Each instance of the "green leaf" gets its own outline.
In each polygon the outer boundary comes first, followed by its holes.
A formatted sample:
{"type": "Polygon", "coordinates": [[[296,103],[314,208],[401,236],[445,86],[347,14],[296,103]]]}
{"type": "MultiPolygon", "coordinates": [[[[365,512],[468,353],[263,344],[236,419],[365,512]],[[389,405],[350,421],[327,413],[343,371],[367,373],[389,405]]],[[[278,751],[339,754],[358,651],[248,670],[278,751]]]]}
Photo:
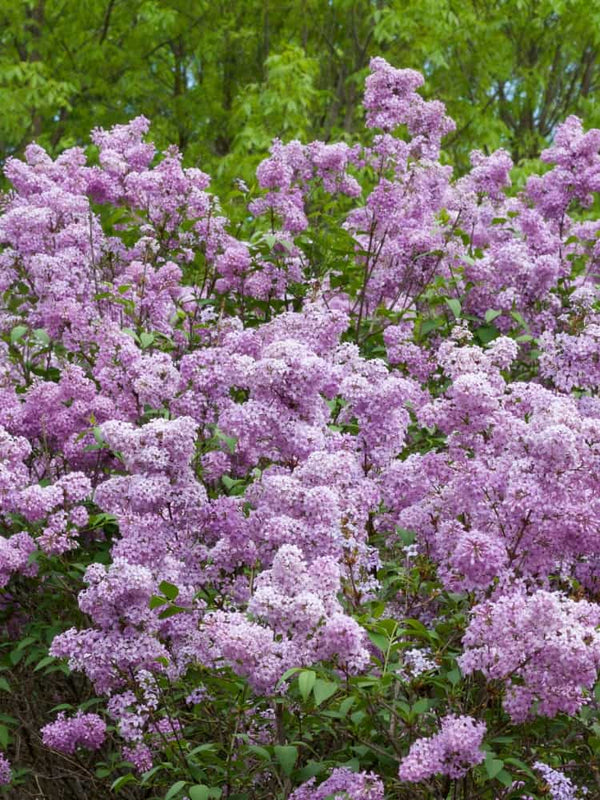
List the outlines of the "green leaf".
{"type": "Polygon", "coordinates": [[[505,769],[501,769],[495,777],[501,783],[507,788],[511,788],[513,784],[514,780],[513,776],[505,769]]]}
{"type": "Polygon", "coordinates": [[[298,680],[299,690],[304,701],[306,701],[316,681],[316,673],[311,670],[307,670],[300,673],[298,680]]]}
{"type": "Polygon", "coordinates": [[[147,784],[154,776],[164,770],[164,764],[159,764],[144,773],[139,784],[143,785],[147,784]]]}
{"type": "Polygon", "coordinates": [[[338,689],[338,684],[321,679],[317,679],[313,688],[313,693],[316,705],[318,706],[335,694],[338,689]]]}
{"type": "Polygon", "coordinates": [[[528,326],[525,320],[520,312],[516,311],[512,311],[511,310],[510,315],[517,323],[523,327],[523,328],[528,329],[528,326]]]}
{"type": "Polygon", "coordinates": [[[430,705],[430,700],[427,698],[420,698],[412,707],[412,712],[418,715],[425,713],[429,709],[430,705]]]}
{"type": "Polygon", "coordinates": [[[7,679],[3,677],[0,677],[0,689],[9,693],[13,692],[12,691],[12,690],[9,683],[7,679]]]}
{"type": "Polygon", "coordinates": [[[498,329],[494,326],[481,326],[475,330],[475,335],[481,344],[485,345],[497,338],[499,335],[498,329]]]}
{"type": "Polygon", "coordinates": [[[34,329],[34,335],[37,341],[44,345],[48,345],[50,342],[50,338],[47,332],[43,328],[34,329]]]}
{"type": "Polygon", "coordinates": [[[190,787],[187,791],[190,800],[208,800],[209,796],[209,787],[204,784],[198,784],[190,787]]]}
{"type": "Polygon", "coordinates": [[[111,773],[113,771],[109,768],[105,767],[100,767],[95,770],[95,775],[99,778],[104,778],[108,777],[111,773]]]}
{"type": "Polygon", "coordinates": [[[49,713],[51,714],[55,713],[59,711],[69,711],[73,709],[73,705],[68,703],[62,703],[58,705],[57,705],[50,709],[49,713]]]}
{"type": "Polygon", "coordinates": [[[489,323],[493,322],[496,318],[502,314],[502,312],[497,310],[491,309],[490,309],[485,312],[485,319],[486,323],[489,323]]]}
{"type": "Polygon", "coordinates": [[[339,710],[340,717],[345,717],[349,711],[356,701],[356,698],[351,696],[346,698],[340,703],[339,710]]]}
{"type": "Polygon", "coordinates": [[[204,743],[195,747],[191,751],[190,749],[189,755],[195,755],[199,753],[206,752],[214,751],[216,748],[216,744],[212,742],[208,743],[204,743]]]}
{"type": "Polygon", "coordinates": [[[301,667],[294,667],[289,669],[282,675],[277,684],[278,686],[287,681],[291,677],[297,673],[303,671],[301,667]]]}
{"type": "Polygon", "coordinates": [[[235,449],[237,442],[237,438],[235,437],[229,436],[217,428],[215,432],[216,437],[225,443],[230,453],[233,454],[235,453],[235,449]]]}
{"type": "Polygon", "coordinates": [[[445,301],[457,320],[460,317],[462,308],[459,300],[455,298],[445,298],[445,301]]]}
{"type": "Polygon", "coordinates": [[[211,795],[211,791],[209,787],[204,783],[198,783],[194,786],[192,786],[187,790],[190,800],[207,800],[211,795]]]}
{"type": "Polygon", "coordinates": [[[180,780],[173,784],[168,791],[165,796],[164,800],[171,800],[176,797],[176,795],[184,789],[187,784],[187,781],[180,780]]]}
{"type": "Polygon", "coordinates": [[[42,669],[50,664],[54,663],[55,659],[53,656],[49,655],[40,660],[37,664],[33,671],[35,672],[42,669]]]}
{"type": "Polygon", "coordinates": [[[504,760],[506,764],[510,764],[516,766],[521,770],[531,777],[535,779],[535,774],[527,764],[521,760],[513,757],[508,757],[504,760]]]}
{"type": "Polygon", "coordinates": [[[137,782],[135,777],[130,772],[128,774],[121,776],[114,781],[111,785],[111,790],[117,793],[126,785],[133,782],[137,782]]]}
{"type": "Polygon", "coordinates": [[[368,631],[367,633],[370,640],[378,649],[385,653],[387,651],[389,644],[389,639],[385,635],[371,631],[368,631]]]}
{"type": "Polygon", "coordinates": [[[306,766],[300,769],[297,774],[298,779],[303,782],[311,778],[324,772],[327,768],[327,764],[322,762],[309,761],[306,766]]]}
{"type": "Polygon", "coordinates": [[[134,339],[137,342],[139,342],[139,338],[137,334],[134,330],[130,328],[125,327],[121,329],[122,332],[127,335],[134,339]]]}
{"type": "Polygon", "coordinates": [[[171,605],[159,613],[159,619],[166,619],[171,617],[180,613],[184,613],[187,609],[183,607],[175,605],[171,605]]]}
{"type": "Polygon", "coordinates": [[[275,745],[274,750],[275,756],[283,771],[287,776],[291,775],[293,769],[296,763],[298,756],[298,747],[291,745],[275,745]]]}
{"type": "Polygon", "coordinates": [[[256,745],[248,745],[248,751],[253,753],[263,760],[269,761],[271,760],[271,756],[268,750],[262,746],[256,745]]]}
{"type": "Polygon", "coordinates": [[[10,336],[10,340],[12,344],[16,344],[27,332],[28,328],[22,325],[18,325],[11,330],[10,336]]]}
{"type": "Polygon", "coordinates": [[[504,767],[504,762],[496,757],[493,753],[487,753],[486,758],[484,764],[488,777],[492,779],[496,777],[504,767]]]}
{"type": "Polygon", "coordinates": [[[139,336],[141,347],[146,348],[153,344],[155,337],[153,333],[143,332],[139,336]]]}
{"type": "Polygon", "coordinates": [[[158,596],[159,595],[154,595],[150,597],[149,604],[149,609],[154,609],[163,605],[169,602],[166,597],[158,596]]]}
{"type": "Polygon", "coordinates": [[[243,481],[239,479],[234,479],[227,475],[222,475],[222,481],[224,485],[229,491],[243,484],[243,481]]]}
{"type": "Polygon", "coordinates": [[[164,595],[167,599],[172,601],[176,599],[179,594],[179,590],[177,586],[167,581],[162,581],[159,585],[159,589],[164,595]]]}
{"type": "Polygon", "coordinates": [[[431,633],[420,621],[415,619],[410,618],[403,621],[403,624],[408,631],[413,635],[426,640],[430,640],[432,638],[431,633]]]}
{"type": "Polygon", "coordinates": [[[397,621],[389,618],[384,618],[386,619],[382,619],[377,623],[380,628],[384,630],[389,638],[392,638],[396,633],[398,629],[399,625],[397,621]]]}
{"type": "Polygon", "coordinates": [[[447,672],[446,676],[452,685],[454,686],[460,682],[461,678],[461,674],[460,669],[457,667],[447,672]]]}
{"type": "Polygon", "coordinates": [[[440,327],[443,323],[443,318],[439,317],[432,319],[428,319],[423,322],[420,328],[421,335],[425,335],[430,332],[440,327]]]}
{"type": "Polygon", "coordinates": [[[416,535],[414,531],[396,526],[395,530],[404,545],[409,545],[415,543],[416,535]]]}

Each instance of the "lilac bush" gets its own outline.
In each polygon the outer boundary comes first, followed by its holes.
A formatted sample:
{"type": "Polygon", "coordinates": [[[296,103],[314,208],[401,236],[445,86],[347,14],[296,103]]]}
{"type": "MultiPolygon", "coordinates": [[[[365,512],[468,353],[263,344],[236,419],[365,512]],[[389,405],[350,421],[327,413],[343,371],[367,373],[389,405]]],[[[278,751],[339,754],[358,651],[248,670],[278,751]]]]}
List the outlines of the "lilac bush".
{"type": "Polygon", "coordinates": [[[366,81],[364,143],[275,142],[252,187],[239,184],[226,205],[210,192],[209,176],[185,165],[176,147],[156,153],[145,118],[92,134],[92,145],[51,158],[36,144],[4,167],[12,188],[4,195],[0,220],[0,627],[0,689],[9,702],[0,719],[0,782],[25,797],[30,782],[88,787],[90,797],[165,798],[483,798],[592,796],[597,787],[600,720],[600,470],[598,192],[600,188],[600,131],[586,131],[574,116],[558,127],[552,147],[540,154],[546,171],[513,188],[509,154],[473,152],[471,172],[455,178],[440,149],[453,124],[441,103],[422,99],[422,75],[375,58],[366,81]]]}

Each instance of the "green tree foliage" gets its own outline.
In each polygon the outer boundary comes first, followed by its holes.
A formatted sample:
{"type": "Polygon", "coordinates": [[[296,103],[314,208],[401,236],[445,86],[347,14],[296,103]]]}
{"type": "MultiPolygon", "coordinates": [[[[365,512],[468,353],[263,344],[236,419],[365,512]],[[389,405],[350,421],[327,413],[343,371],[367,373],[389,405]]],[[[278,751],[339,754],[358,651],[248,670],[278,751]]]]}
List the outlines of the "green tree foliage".
{"type": "Polygon", "coordinates": [[[250,177],[254,165],[267,150],[272,136],[351,139],[359,121],[361,86],[370,57],[379,53],[397,66],[418,68],[427,75],[427,92],[445,101],[458,126],[448,148],[460,168],[465,166],[474,142],[490,150],[503,144],[518,161],[532,157],[550,136],[559,120],[571,113],[583,114],[590,124],[600,121],[594,102],[600,79],[600,0],[301,0],[61,0],[0,0],[0,91],[4,100],[0,121],[0,160],[20,151],[34,138],[54,152],[82,141],[94,124],[106,127],[141,113],[151,118],[158,143],[177,142],[189,162],[219,173],[225,189],[235,173],[250,177]]]}

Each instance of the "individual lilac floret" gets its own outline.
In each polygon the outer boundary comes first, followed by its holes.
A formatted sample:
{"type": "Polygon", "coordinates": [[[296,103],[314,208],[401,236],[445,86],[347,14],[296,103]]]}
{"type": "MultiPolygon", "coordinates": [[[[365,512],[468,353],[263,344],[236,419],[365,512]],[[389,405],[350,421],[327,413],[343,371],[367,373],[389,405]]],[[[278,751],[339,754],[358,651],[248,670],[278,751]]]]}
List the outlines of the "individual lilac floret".
{"type": "Polygon", "coordinates": [[[372,773],[360,772],[356,773],[346,768],[334,769],[329,778],[317,787],[315,785],[315,778],[312,778],[301,786],[290,796],[290,800],[384,800],[384,787],[380,779],[372,773]]]}
{"type": "Polygon", "coordinates": [[[0,753],[0,785],[8,785],[11,781],[11,772],[10,763],[4,754],[0,753]]]}
{"type": "Polygon", "coordinates": [[[542,762],[537,762],[532,766],[541,773],[549,789],[552,800],[577,800],[588,794],[588,789],[575,786],[569,778],[561,772],[550,767],[542,762]]]}
{"type": "Polygon", "coordinates": [[[62,711],[54,722],[41,728],[42,739],[45,746],[67,754],[73,754],[78,747],[84,747],[90,750],[97,750],[102,746],[106,735],[106,723],[96,714],[87,714],[79,712],[73,717],[69,719],[62,711]]]}
{"type": "Polygon", "coordinates": [[[468,716],[459,716],[450,715],[441,720],[440,732],[431,737],[417,740],[411,747],[408,754],[400,763],[399,778],[404,781],[417,782],[424,780],[436,774],[444,774],[456,779],[465,776],[470,768],[484,761],[486,755],[481,749],[481,744],[486,731],[485,723],[479,722],[468,716]]]}

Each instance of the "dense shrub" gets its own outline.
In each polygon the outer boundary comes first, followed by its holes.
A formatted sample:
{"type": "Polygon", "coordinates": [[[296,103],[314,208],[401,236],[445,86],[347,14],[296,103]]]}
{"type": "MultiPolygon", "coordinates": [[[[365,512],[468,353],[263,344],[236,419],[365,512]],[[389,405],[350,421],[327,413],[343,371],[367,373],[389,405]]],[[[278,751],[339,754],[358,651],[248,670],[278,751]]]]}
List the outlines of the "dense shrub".
{"type": "Polygon", "coordinates": [[[573,116],[557,129],[553,146],[541,154],[549,169],[512,195],[508,153],[472,153],[472,171],[458,180],[440,159],[441,140],[454,127],[441,103],[420,97],[421,75],[373,59],[365,93],[366,144],[275,142],[252,187],[243,184],[226,215],[200,169],[184,169],[175,147],[159,155],[146,140],[147,119],[93,133],[89,150],[70,149],[54,161],[36,144],[5,167],[11,186],[0,219],[1,332],[0,362],[1,656],[0,778],[9,797],[94,798],[212,798],[575,798],[599,793],[600,708],[595,690],[600,662],[600,459],[598,233],[593,204],[600,185],[600,131],[585,132],[573,116]]]}

